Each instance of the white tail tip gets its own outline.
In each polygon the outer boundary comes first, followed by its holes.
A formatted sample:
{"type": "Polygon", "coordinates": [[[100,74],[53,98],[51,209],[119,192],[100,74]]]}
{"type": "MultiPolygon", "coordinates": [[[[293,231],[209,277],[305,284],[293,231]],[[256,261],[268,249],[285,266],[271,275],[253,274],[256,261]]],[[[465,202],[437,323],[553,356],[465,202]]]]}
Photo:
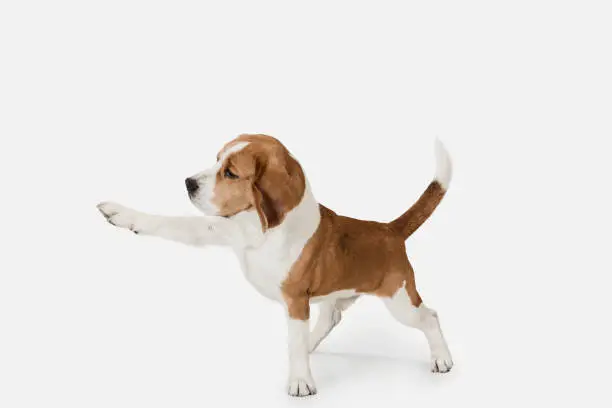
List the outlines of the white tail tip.
{"type": "Polygon", "coordinates": [[[436,137],[435,145],[436,167],[435,175],[435,179],[442,187],[445,191],[448,190],[449,185],[452,177],[452,165],[449,154],[440,140],[436,137]]]}

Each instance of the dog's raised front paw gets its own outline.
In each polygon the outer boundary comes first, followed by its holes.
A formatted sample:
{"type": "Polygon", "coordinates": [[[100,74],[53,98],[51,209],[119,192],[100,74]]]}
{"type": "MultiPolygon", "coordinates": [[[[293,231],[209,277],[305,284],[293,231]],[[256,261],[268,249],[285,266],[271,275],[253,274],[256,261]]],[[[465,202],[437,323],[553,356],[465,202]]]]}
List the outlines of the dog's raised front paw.
{"type": "Polygon", "coordinates": [[[103,202],[97,205],[98,210],[100,211],[110,224],[122,228],[126,228],[135,233],[141,232],[143,228],[143,221],[138,212],[134,210],[113,202],[103,202]]]}
{"type": "Polygon", "coordinates": [[[316,387],[312,379],[308,380],[300,378],[290,379],[288,386],[288,394],[292,396],[304,397],[305,396],[313,395],[317,393],[316,387]]]}

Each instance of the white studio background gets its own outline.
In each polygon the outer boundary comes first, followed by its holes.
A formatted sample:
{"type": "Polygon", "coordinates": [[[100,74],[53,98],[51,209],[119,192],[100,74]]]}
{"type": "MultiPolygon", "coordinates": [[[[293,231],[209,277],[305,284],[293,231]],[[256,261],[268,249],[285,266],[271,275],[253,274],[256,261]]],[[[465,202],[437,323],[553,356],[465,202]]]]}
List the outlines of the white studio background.
{"type": "Polygon", "coordinates": [[[320,2],[3,1],[0,5],[0,180],[1,184],[0,345],[0,407],[96,407],[347,406],[398,405],[405,406],[515,406],[519,404],[593,404],[604,401],[609,381],[610,241],[610,139],[612,135],[612,9],[607,1],[320,2]],[[220,248],[194,249],[112,228],[96,211],[98,201],[112,200],[145,211],[169,215],[196,214],[184,193],[184,178],[212,164],[219,148],[238,133],[264,132],[280,138],[303,164],[317,199],[341,214],[387,222],[416,201],[434,173],[433,141],[436,136],[445,142],[456,167],[450,192],[433,216],[407,243],[423,299],[438,311],[457,366],[446,376],[428,372],[428,351],[423,335],[396,324],[376,298],[361,299],[311,359],[319,394],[305,401],[286,397],[286,331],[281,308],[258,295],[243,278],[231,253],[220,248]]]}

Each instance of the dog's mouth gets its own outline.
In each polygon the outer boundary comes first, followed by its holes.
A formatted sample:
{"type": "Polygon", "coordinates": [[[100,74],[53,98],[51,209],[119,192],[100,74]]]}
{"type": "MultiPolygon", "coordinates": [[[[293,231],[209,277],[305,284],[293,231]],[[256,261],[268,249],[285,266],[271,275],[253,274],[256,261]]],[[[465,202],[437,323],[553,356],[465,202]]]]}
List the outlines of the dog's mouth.
{"type": "Polygon", "coordinates": [[[195,194],[189,194],[189,198],[192,204],[201,212],[205,215],[210,216],[219,216],[217,209],[212,206],[209,202],[198,194],[194,193],[195,194]]]}

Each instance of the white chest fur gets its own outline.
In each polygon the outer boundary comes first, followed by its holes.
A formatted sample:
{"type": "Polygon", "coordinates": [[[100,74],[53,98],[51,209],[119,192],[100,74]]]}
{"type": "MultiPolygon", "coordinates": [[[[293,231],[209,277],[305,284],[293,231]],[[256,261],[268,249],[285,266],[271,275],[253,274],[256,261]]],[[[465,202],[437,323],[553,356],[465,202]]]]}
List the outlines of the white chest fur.
{"type": "Polygon", "coordinates": [[[253,249],[244,250],[242,266],[246,279],[263,295],[274,300],[281,300],[281,284],[286,278],[293,264],[300,254],[303,245],[290,245],[279,237],[266,241],[261,247],[253,249]]]}
{"type": "MultiPolygon", "coordinates": [[[[248,235],[245,240],[245,246],[237,251],[243,272],[247,280],[263,295],[271,299],[278,301],[282,300],[281,287],[282,283],[286,278],[292,266],[298,258],[306,244],[318,227],[320,220],[320,213],[318,204],[314,198],[307,183],[306,191],[300,204],[290,211],[280,225],[262,234],[252,229],[245,229],[248,235]]],[[[254,213],[251,217],[257,217],[254,213]]]]}

